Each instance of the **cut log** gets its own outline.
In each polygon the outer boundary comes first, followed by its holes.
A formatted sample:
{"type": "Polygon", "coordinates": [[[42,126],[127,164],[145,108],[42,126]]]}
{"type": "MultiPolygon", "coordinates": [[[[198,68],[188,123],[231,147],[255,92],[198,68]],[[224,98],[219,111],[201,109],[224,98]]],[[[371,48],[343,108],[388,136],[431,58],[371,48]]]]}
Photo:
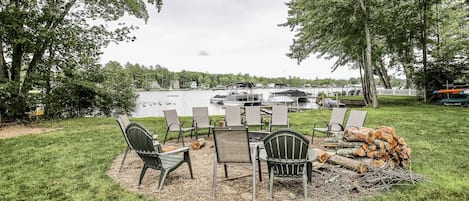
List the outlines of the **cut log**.
{"type": "Polygon", "coordinates": [[[162,149],[162,152],[167,152],[172,151],[176,149],[176,146],[169,145],[169,146],[162,147],[161,151],[162,149]]]}
{"type": "Polygon", "coordinates": [[[381,139],[382,137],[382,132],[379,130],[375,130],[374,134],[374,138],[377,139],[381,139]]]}
{"type": "Polygon", "coordinates": [[[193,150],[198,150],[202,148],[204,145],[205,147],[206,142],[204,138],[199,138],[198,140],[194,140],[191,144],[192,151],[193,150]]]}
{"type": "Polygon", "coordinates": [[[373,159],[374,157],[374,151],[370,151],[370,149],[367,153],[367,157],[373,159]]]}
{"type": "Polygon", "coordinates": [[[337,155],[329,157],[329,160],[331,163],[340,165],[346,168],[348,168],[358,172],[362,174],[367,172],[367,166],[363,163],[357,160],[355,160],[341,156],[337,155]]]}
{"type": "Polygon", "coordinates": [[[343,148],[356,148],[360,147],[364,144],[366,143],[362,142],[353,142],[339,141],[338,143],[338,147],[343,148]]]}
{"type": "Polygon", "coordinates": [[[367,144],[363,144],[362,147],[365,151],[368,151],[369,149],[369,145],[367,144]]]}
{"type": "Polygon", "coordinates": [[[386,133],[382,133],[382,135],[380,139],[392,144],[394,142],[394,138],[393,135],[386,133]]]}
{"type": "Polygon", "coordinates": [[[326,151],[324,151],[320,149],[315,148],[311,150],[315,152],[316,158],[314,159],[309,159],[312,160],[317,160],[319,162],[323,163],[327,161],[329,157],[329,156],[326,151]]]}
{"type": "Polygon", "coordinates": [[[337,150],[337,154],[343,156],[348,157],[361,156],[365,156],[366,154],[365,150],[361,147],[357,148],[341,148],[337,150]]]}
{"type": "Polygon", "coordinates": [[[364,158],[366,159],[361,160],[364,164],[371,168],[381,168],[385,167],[387,163],[383,160],[375,159],[364,158]]]}
{"type": "Polygon", "coordinates": [[[395,129],[392,127],[385,126],[381,126],[377,129],[379,130],[386,133],[393,135],[395,134],[395,129]]]}
{"type": "Polygon", "coordinates": [[[375,147],[379,149],[384,149],[385,147],[385,142],[381,140],[375,140],[374,139],[373,144],[377,146],[375,147]]]}
{"type": "MultiPolygon", "coordinates": [[[[370,132],[364,132],[360,130],[356,129],[347,129],[345,133],[344,131],[344,137],[345,141],[352,142],[365,142],[369,143],[370,139],[371,138],[372,138],[373,134],[370,130],[370,132]]],[[[371,141],[372,142],[374,140],[371,140],[371,141]]]]}
{"type": "Polygon", "coordinates": [[[339,147],[339,144],[337,143],[322,143],[321,146],[325,148],[334,148],[334,149],[339,147]]]}
{"type": "Polygon", "coordinates": [[[404,138],[401,138],[397,139],[399,145],[407,145],[405,142],[404,138]]]}
{"type": "Polygon", "coordinates": [[[368,147],[368,151],[375,151],[377,149],[376,145],[372,144],[369,144],[368,147]]]}
{"type": "Polygon", "coordinates": [[[338,138],[332,137],[327,137],[329,138],[324,138],[323,142],[326,143],[336,143],[340,141],[338,138]]]}

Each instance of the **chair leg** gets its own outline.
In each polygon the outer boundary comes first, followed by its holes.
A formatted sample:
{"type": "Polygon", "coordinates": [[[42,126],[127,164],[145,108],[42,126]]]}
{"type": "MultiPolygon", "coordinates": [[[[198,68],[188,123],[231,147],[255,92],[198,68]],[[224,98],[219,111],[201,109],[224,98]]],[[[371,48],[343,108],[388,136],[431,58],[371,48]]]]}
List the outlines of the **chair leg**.
{"type": "Polygon", "coordinates": [[[169,127],[168,127],[165,135],[163,144],[165,144],[167,137],[167,136],[169,132],[169,127]]]}
{"type": "Polygon", "coordinates": [[[214,154],[214,163],[213,168],[212,185],[212,198],[215,198],[216,186],[217,169],[218,165],[217,158],[216,154],[214,154]]]}
{"type": "Polygon", "coordinates": [[[184,141],[183,137],[184,139],[184,135],[182,130],[180,130],[179,133],[178,140],[180,135],[182,142],[184,148],[185,146],[184,141]]]}
{"type": "Polygon", "coordinates": [[[273,180],[274,174],[273,176],[274,171],[271,170],[270,172],[269,185],[269,193],[271,201],[273,198],[273,191],[272,193],[273,187],[273,180]]]}
{"type": "Polygon", "coordinates": [[[143,165],[142,170],[140,176],[138,185],[140,185],[141,184],[146,171],[148,167],[148,166],[144,164],[144,167],[143,165]]]}
{"type": "Polygon", "coordinates": [[[315,131],[313,127],[313,132],[311,140],[311,144],[313,144],[313,142],[315,135],[315,131]]]}
{"type": "Polygon", "coordinates": [[[225,163],[224,166],[225,178],[228,178],[227,166],[225,163]]]}
{"type": "Polygon", "coordinates": [[[304,200],[306,201],[307,199],[307,176],[305,173],[303,176],[303,182],[304,196],[304,200]]]}
{"type": "Polygon", "coordinates": [[[191,162],[189,154],[189,152],[184,152],[184,160],[188,163],[190,174],[192,180],[193,178],[193,173],[192,169],[191,162]]]}
{"type": "Polygon", "coordinates": [[[126,151],[125,149],[124,157],[123,158],[118,172],[120,173],[125,160],[128,153],[131,151],[129,147],[127,145],[126,151]]]}
{"type": "MultiPolygon", "coordinates": [[[[262,177],[261,166],[261,162],[259,158],[259,156],[257,156],[258,166],[259,181],[262,182],[262,177]]],[[[259,152],[260,151],[256,152],[259,153],[259,152]]]]}
{"type": "Polygon", "coordinates": [[[159,183],[158,190],[162,190],[163,189],[164,181],[166,177],[169,172],[169,170],[161,170],[159,181],[159,183]]]}

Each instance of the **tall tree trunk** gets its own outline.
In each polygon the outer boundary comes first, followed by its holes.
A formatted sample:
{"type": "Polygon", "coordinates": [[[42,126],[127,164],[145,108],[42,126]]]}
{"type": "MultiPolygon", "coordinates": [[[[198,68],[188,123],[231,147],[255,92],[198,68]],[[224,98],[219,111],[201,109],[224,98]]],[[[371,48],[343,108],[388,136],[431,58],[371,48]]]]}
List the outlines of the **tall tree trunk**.
{"type": "Polygon", "coordinates": [[[13,49],[12,58],[12,62],[10,71],[11,75],[11,80],[19,82],[20,81],[20,77],[22,64],[22,59],[24,52],[24,47],[20,44],[16,44],[13,49]]]}
{"type": "Polygon", "coordinates": [[[359,58],[361,58],[359,62],[360,74],[361,79],[362,91],[364,99],[366,105],[370,105],[372,104],[371,97],[369,91],[370,91],[369,88],[368,76],[366,72],[365,73],[366,66],[365,68],[366,63],[365,54],[365,50],[362,50],[361,57],[359,58]]]}
{"type": "Polygon", "coordinates": [[[39,62],[43,56],[48,44],[49,44],[48,38],[45,42],[38,44],[38,48],[36,50],[30,63],[29,64],[21,89],[21,94],[25,95],[25,93],[26,95],[30,89],[31,91],[33,84],[33,76],[36,71],[37,66],[39,62]]]}
{"type": "Polygon", "coordinates": [[[378,62],[377,60],[377,66],[378,66],[377,70],[379,74],[381,81],[386,89],[392,89],[392,87],[390,81],[390,80],[387,69],[386,68],[384,62],[382,58],[379,58],[378,62]]]}
{"type": "Polygon", "coordinates": [[[360,4],[364,17],[364,25],[366,40],[366,63],[365,67],[366,71],[365,71],[368,76],[369,83],[371,96],[373,107],[374,108],[378,108],[379,106],[377,95],[376,87],[373,74],[372,61],[372,60],[371,37],[369,25],[369,19],[368,12],[365,5],[364,0],[360,0],[360,4]]]}
{"type": "Polygon", "coordinates": [[[409,31],[408,40],[408,45],[404,51],[404,61],[403,63],[404,71],[406,79],[405,89],[409,89],[413,87],[414,66],[414,60],[413,47],[412,43],[413,35],[411,31],[409,31]]]}
{"type": "Polygon", "coordinates": [[[3,42],[1,35],[0,37],[0,81],[3,77],[3,79],[7,80],[11,79],[9,77],[7,64],[6,63],[3,50],[3,42]]]}
{"type": "Polygon", "coordinates": [[[423,59],[422,57],[423,69],[423,76],[424,84],[423,82],[424,88],[424,102],[427,102],[427,77],[426,73],[427,67],[427,44],[426,40],[427,36],[426,30],[426,26],[427,6],[427,2],[426,0],[422,0],[420,8],[421,15],[420,13],[421,21],[421,39],[422,49],[422,53],[423,59]]]}

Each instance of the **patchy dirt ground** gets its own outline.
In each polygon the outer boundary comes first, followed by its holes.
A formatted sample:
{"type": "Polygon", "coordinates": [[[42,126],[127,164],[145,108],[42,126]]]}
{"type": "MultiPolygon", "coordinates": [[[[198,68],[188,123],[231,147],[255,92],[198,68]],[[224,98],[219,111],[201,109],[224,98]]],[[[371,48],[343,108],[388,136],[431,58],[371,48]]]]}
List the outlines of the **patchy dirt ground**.
{"type": "Polygon", "coordinates": [[[39,134],[54,130],[57,130],[54,128],[42,128],[29,126],[21,125],[9,125],[11,126],[6,126],[0,127],[0,139],[10,138],[15,137],[33,134],[39,134]]]}
{"type": "MultiPolygon", "coordinates": [[[[137,192],[163,200],[211,200],[212,182],[214,154],[213,140],[205,136],[207,144],[201,150],[190,150],[194,179],[190,179],[188,167],[185,163],[176,170],[168,175],[165,182],[163,190],[158,191],[159,170],[148,170],[143,180],[142,184],[138,187],[138,179],[143,163],[135,152],[131,152],[127,157],[120,173],[118,172],[124,154],[117,157],[113,162],[108,174],[121,185],[131,191],[137,192]]],[[[353,191],[353,186],[345,186],[337,192],[337,185],[340,189],[346,183],[350,183],[351,175],[355,175],[355,173],[341,168],[338,170],[342,172],[334,171],[329,171],[324,174],[317,170],[313,174],[313,179],[312,183],[308,183],[308,200],[357,200],[362,197],[367,195],[362,192],[353,191]]],[[[252,170],[250,165],[233,165],[228,167],[228,177],[236,179],[225,179],[223,171],[223,165],[218,165],[216,200],[251,200],[252,196],[252,170]]],[[[304,200],[302,183],[302,179],[274,179],[274,200],[304,200]]],[[[269,200],[269,184],[266,164],[262,162],[262,182],[259,182],[259,178],[256,174],[256,196],[257,200],[269,200]]],[[[174,141],[166,142],[166,146],[172,145],[181,146],[181,143],[174,143],[174,141]]],[[[185,143],[191,140],[186,138],[185,143]]],[[[320,142],[315,139],[315,144],[320,142]]]]}

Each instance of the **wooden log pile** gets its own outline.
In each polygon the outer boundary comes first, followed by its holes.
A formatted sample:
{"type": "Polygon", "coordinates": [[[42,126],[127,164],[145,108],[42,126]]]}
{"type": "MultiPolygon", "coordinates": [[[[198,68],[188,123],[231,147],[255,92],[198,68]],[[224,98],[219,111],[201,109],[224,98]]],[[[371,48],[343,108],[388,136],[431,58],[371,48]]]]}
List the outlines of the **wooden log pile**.
{"type": "Polygon", "coordinates": [[[353,158],[364,162],[368,167],[375,168],[379,168],[388,165],[392,170],[395,167],[401,167],[408,168],[410,164],[411,154],[411,149],[404,139],[398,135],[397,136],[394,128],[386,126],[381,126],[377,129],[365,128],[350,128],[344,131],[344,134],[342,140],[338,139],[336,143],[337,154],[346,157],[353,158]]]}
{"type": "MultiPolygon", "coordinates": [[[[327,148],[334,148],[337,155],[348,158],[357,162],[349,163],[349,169],[357,169],[357,163],[363,164],[371,168],[377,168],[388,167],[392,169],[398,167],[409,168],[411,157],[411,149],[404,139],[396,134],[394,128],[386,126],[381,126],[377,129],[365,128],[352,128],[346,129],[340,138],[326,138],[323,146],[327,148]]],[[[339,163],[329,160],[337,165],[339,163]]],[[[340,164],[339,164],[345,167],[348,165],[340,164]]]]}

